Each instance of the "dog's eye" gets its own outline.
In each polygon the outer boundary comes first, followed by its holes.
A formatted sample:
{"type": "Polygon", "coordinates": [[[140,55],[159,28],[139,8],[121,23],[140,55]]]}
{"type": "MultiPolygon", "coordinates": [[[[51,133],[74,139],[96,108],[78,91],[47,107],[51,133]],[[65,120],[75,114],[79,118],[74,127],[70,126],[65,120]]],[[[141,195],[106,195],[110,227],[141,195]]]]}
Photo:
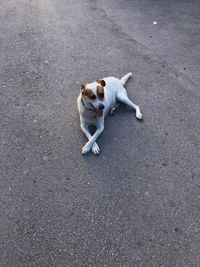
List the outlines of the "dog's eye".
{"type": "Polygon", "coordinates": [[[94,96],[93,94],[90,98],[90,99],[95,100],[96,98],[95,94],[94,96]]]}

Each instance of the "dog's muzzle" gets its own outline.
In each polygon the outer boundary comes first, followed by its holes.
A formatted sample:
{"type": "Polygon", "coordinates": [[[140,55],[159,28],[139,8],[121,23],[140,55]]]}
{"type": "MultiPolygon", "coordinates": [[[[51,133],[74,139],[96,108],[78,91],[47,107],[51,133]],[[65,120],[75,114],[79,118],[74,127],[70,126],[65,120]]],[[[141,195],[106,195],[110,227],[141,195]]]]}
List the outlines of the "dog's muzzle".
{"type": "Polygon", "coordinates": [[[105,106],[101,103],[102,104],[100,104],[98,109],[96,109],[96,113],[98,117],[102,117],[103,115],[103,110],[105,106]]]}
{"type": "Polygon", "coordinates": [[[100,104],[99,107],[99,109],[103,110],[105,106],[102,104],[100,104]]]}

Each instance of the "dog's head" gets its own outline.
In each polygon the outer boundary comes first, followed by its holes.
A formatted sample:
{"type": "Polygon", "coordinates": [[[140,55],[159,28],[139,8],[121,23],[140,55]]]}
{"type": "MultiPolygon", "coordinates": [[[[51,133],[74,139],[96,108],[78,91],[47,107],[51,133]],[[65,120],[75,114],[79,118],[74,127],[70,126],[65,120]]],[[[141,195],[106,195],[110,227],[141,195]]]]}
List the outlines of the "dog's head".
{"type": "Polygon", "coordinates": [[[98,117],[102,117],[103,115],[105,97],[104,92],[104,88],[106,84],[104,80],[96,80],[92,83],[84,85],[86,84],[82,84],[81,87],[81,96],[83,100],[87,103],[88,103],[88,106],[95,111],[98,117]]]}

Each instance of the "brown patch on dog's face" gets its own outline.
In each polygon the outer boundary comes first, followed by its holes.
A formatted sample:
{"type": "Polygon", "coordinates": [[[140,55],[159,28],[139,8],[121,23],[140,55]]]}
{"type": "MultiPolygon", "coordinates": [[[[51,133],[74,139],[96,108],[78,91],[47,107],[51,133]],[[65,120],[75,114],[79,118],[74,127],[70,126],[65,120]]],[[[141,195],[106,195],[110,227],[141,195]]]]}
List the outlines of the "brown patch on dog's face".
{"type": "Polygon", "coordinates": [[[97,99],[96,98],[96,96],[91,89],[87,87],[87,85],[82,84],[81,87],[81,93],[82,95],[85,99],[88,98],[91,100],[97,99]]]}
{"type": "Polygon", "coordinates": [[[102,100],[104,99],[104,90],[103,86],[102,86],[98,84],[97,87],[97,94],[99,99],[102,100]]]}
{"type": "Polygon", "coordinates": [[[106,84],[104,80],[96,80],[97,84],[97,94],[99,99],[102,100],[104,99],[104,87],[106,84]]]}

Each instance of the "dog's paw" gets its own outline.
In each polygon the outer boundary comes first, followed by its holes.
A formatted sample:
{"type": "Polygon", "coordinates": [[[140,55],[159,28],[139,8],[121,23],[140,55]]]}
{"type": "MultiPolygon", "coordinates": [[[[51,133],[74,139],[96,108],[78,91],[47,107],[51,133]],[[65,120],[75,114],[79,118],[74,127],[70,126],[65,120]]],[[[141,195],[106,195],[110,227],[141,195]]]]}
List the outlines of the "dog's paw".
{"type": "Polygon", "coordinates": [[[91,149],[91,144],[90,143],[86,143],[84,147],[82,149],[82,154],[87,154],[91,149]]]}
{"type": "Polygon", "coordinates": [[[136,117],[137,119],[142,120],[143,118],[143,116],[141,112],[139,111],[136,112],[136,117]]]}
{"type": "Polygon", "coordinates": [[[116,108],[112,107],[114,108],[111,108],[110,113],[112,116],[115,112],[116,108]]]}
{"type": "Polygon", "coordinates": [[[94,143],[92,147],[92,151],[95,155],[99,154],[100,150],[99,145],[98,147],[97,143],[94,143]]]}

